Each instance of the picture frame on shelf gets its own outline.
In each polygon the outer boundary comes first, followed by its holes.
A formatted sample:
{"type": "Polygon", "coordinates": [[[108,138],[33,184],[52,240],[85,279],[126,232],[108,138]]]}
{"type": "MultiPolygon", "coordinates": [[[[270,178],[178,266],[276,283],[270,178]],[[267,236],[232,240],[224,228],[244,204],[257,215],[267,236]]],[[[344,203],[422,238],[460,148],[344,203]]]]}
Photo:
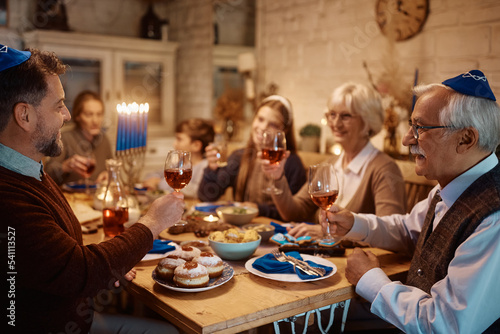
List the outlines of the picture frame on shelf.
{"type": "Polygon", "coordinates": [[[7,26],[8,22],[8,0],[0,0],[0,27],[5,26],[7,26]]]}

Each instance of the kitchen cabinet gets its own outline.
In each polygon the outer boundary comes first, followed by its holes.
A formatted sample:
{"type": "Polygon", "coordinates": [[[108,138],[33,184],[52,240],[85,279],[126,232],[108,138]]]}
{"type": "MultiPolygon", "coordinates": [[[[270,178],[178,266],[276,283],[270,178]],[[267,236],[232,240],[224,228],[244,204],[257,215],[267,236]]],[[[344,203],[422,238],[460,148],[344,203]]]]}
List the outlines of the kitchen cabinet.
{"type": "Polygon", "coordinates": [[[113,144],[116,140],[117,118],[116,105],[123,103],[146,103],[150,105],[148,120],[148,138],[163,137],[170,137],[174,135],[176,121],[175,104],[175,70],[177,43],[159,40],[151,40],[136,38],[43,30],[35,30],[24,34],[25,47],[32,47],[55,52],[69,67],[67,73],[61,77],[66,94],[68,107],[71,112],[73,100],[80,91],[87,89],[99,92],[105,104],[105,117],[104,128],[113,144]]]}

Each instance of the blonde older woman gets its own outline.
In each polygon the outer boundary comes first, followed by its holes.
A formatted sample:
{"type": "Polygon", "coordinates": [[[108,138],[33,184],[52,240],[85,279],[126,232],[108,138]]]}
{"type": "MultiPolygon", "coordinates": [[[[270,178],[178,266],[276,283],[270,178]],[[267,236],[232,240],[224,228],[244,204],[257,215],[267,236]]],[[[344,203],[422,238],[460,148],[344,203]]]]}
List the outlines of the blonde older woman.
{"type": "MultiPolygon", "coordinates": [[[[329,158],[326,162],[333,164],[340,181],[339,197],[336,204],[358,213],[372,213],[380,216],[406,212],[404,181],[397,165],[392,158],[375,148],[370,142],[370,138],[377,134],[382,129],[384,118],[384,112],[379,94],[371,88],[365,85],[353,83],[347,83],[334,90],[327,102],[328,110],[325,115],[336,143],[340,144],[343,149],[342,155],[329,158]]],[[[281,216],[287,221],[310,222],[316,221],[316,213],[318,208],[312,201],[308,193],[308,187],[306,183],[297,194],[293,195],[286,187],[287,181],[282,171],[286,158],[278,165],[271,166],[262,159],[262,168],[266,174],[274,178],[277,186],[285,191],[280,195],[273,195],[273,200],[281,216]]],[[[295,236],[309,235],[319,238],[323,235],[320,225],[299,224],[288,232],[295,236]]]]}

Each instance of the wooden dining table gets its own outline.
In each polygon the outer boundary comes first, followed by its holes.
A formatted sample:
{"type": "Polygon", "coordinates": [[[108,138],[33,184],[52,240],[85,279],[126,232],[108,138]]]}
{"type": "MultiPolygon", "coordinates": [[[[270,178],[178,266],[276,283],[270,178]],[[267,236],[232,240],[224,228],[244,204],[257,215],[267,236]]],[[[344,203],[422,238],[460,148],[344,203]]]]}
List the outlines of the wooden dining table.
{"type": "MultiPolygon", "coordinates": [[[[346,256],[353,250],[348,248],[344,256],[325,258],[337,267],[335,274],[325,279],[305,282],[293,282],[274,280],[258,276],[245,269],[246,260],[238,261],[224,261],[234,269],[234,276],[225,283],[212,289],[199,292],[180,292],[169,289],[159,284],[152,278],[152,274],[159,260],[142,261],[136,265],[137,277],[127,285],[126,289],[129,294],[140,301],[186,333],[236,333],[279,321],[333,304],[349,300],[355,296],[354,286],[345,279],[346,256]]],[[[409,267],[409,259],[401,255],[375,248],[367,248],[377,256],[385,273],[393,280],[404,278],[409,267]]],[[[173,236],[164,231],[159,237],[168,237],[174,241],[193,240],[197,239],[192,232],[173,236]]],[[[101,227],[96,234],[84,234],[84,244],[96,243],[105,239],[101,227]]],[[[267,242],[261,244],[252,257],[258,257],[266,254],[279,246],[267,242]]],[[[269,223],[270,219],[263,217],[255,217],[253,223],[269,223]]]]}

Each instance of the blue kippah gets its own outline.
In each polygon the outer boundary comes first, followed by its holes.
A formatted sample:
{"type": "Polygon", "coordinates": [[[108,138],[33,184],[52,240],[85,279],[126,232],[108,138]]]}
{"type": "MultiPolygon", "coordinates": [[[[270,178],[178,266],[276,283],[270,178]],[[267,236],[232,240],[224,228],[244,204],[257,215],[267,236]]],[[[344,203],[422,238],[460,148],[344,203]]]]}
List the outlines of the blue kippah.
{"type": "Polygon", "coordinates": [[[7,69],[18,65],[24,62],[30,58],[32,52],[26,51],[20,51],[1,44],[0,45],[0,72],[7,69]]]}
{"type": "Polygon", "coordinates": [[[448,86],[456,91],[466,95],[489,99],[495,101],[497,101],[490,87],[486,77],[481,71],[477,70],[472,70],[462,74],[450,79],[443,81],[442,84],[448,86]]]}

